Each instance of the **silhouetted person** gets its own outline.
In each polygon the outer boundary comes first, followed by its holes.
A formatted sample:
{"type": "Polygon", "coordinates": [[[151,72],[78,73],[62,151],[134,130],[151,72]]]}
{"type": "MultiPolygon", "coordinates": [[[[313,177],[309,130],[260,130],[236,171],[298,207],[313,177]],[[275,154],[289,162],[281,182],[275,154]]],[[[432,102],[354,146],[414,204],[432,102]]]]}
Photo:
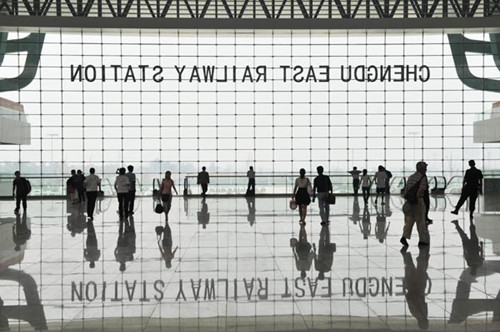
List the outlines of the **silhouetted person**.
{"type": "Polygon", "coordinates": [[[208,190],[208,185],[210,182],[209,174],[210,173],[206,172],[206,168],[204,165],[202,168],[202,171],[198,173],[197,180],[197,184],[199,184],[200,185],[202,189],[202,194],[201,192],[202,197],[205,197],[208,190]]]}
{"type": "Polygon", "coordinates": [[[136,176],[134,172],[133,174],[134,166],[130,164],[127,168],[128,172],[127,171],[126,175],[128,178],[130,183],[128,195],[128,205],[127,210],[129,215],[135,214],[134,213],[134,205],[136,193],[136,176]]]}
{"type": "Polygon", "coordinates": [[[18,212],[16,215],[16,222],[13,226],[13,240],[15,244],[15,251],[20,251],[22,245],[26,244],[26,242],[30,239],[31,235],[31,231],[27,223],[27,215],[25,210],[21,216],[18,212]]]}
{"type": "Polygon", "coordinates": [[[158,240],[158,246],[163,259],[165,263],[166,268],[172,268],[172,261],[178,248],[177,246],[172,252],[173,244],[171,230],[170,226],[166,221],[164,227],[158,226],[156,229],[158,240]]]}
{"type": "Polygon", "coordinates": [[[463,185],[460,198],[455,208],[451,213],[458,215],[458,212],[467,199],[469,197],[469,206],[470,215],[471,219],[475,210],[475,205],[478,195],[482,189],[482,183],[483,175],[481,171],[475,167],[475,160],[469,160],[469,164],[470,168],[466,172],[463,181],[463,185]]]}
{"type": "Polygon", "coordinates": [[[201,204],[202,202],[202,205],[201,210],[197,212],[198,223],[202,225],[203,229],[205,229],[210,220],[210,214],[208,211],[208,205],[205,198],[203,198],[201,204]]]}
{"type": "Polygon", "coordinates": [[[375,235],[377,239],[378,239],[380,243],[383,243],[387,236],[388,231],[390,224],[386,226],[386,217],[385,210],[381,209],[379,214],[379,210],[377,206],[375,206],[377,215],[376,218],[375,235]]]}
{"type": "Polygon", "coordinates": [[[314,180],[313,191],[313,201],[315,198],[317,193],[319,211],[321,219],[321,225],[327,225],[329,222],[330,207],[327,201],[328,194],[332,193],[333,189],[331,181],[329,176],[323,174],[324,170],[323,166],[318,166],[317,169],[318,176],[316,176],[314,180]]]}
{"type": "Polygon", "coordinates": [[[357,224],[361,219],[360,214],[360,209],[359,205],[358,198],[357,196],[354,196],[352,208],[352,215],[348,218],[353,221],[353,224],[357,224]]]}
{"type": "Polygon", "coordinates": [[[114,252],[115,256],[115,260],[120,263],[119,271],[124,272],[126,269],[126,262],[134,261],[134,255],[136,251],[136,237],[134,225],[134,220],[131,215],[130,220],[126,219],[120,220],[119,233],[117,244],[114,252]]]}
{"type": "Polygon", "coordinates": [[[362,223],[359,225],[361,233],[363,234],[363,239],[368,239],[368,238],[371,234],[371,222],[370,218],[371,218],[369,210],[365,205],[363,212],[362,223]]]}
{"type": "Polygon", "coordinates": [[[360,181],[361,179],[361,185],[364,202],[365,205],[368,205],[368,201],[370,196],[370,190],[372,183],[372,181],[370,177],[367,173],[367,169],[363,169],[362,175],[360,181]]]}
{"type": "Polygon", "coordinates": [[[77,170],[76,176],[74,180],[75,187],[78,193],[78,202],[84,202],[86,201],[85,194],[84,186],[85,176],[84,176],[82,171],[81,170],[77,170]]]}
{"type": "Polygon", "coordinates": [[[98,194],[101,189],[101,181],[99,177],[95,173],[95,168],[89,168],[90,175],[86,177],[84,181],[84,185],[86,190],[88,202],[87,203],[87,215],[90,220],[93,220],[93,215],[96,201],[98,194]]]}
{"type": "Polygon", "coordinates": [[[416,172],[409,177],[403,192],[406,199],[402,209],[405,217],[405,224],[403,230],[403,235],[400,240],[401,244],[404,246],[408,246],[407,239],[410,239],[414,223],[417,223],[417,230],[419,234],[419,241],[418,245],[429,245],[429,235],[425,218],[425,205],[423,197],[428,187],[427,176],[426,178],[427,165],[425,162],[421,161],[416,164],[416,172]]]}
{"type": "Polygon", "coordinates": [[[15,212],[19,212],[20,206],[21,200],[22,202],[23,210],[26,211],[27,207],[27,197],[30,192],[32,188],[30,182],[26,178],[22,177],[20,171],[14,172],[15,178],[13,181],[13,188],[12,186],[13,195],[16,199],[16,203],[15,212]]]}
{"type": "Polygon", "coordinates": [[[460,236],[462,241],[463,251],[464,257],[470,269],[471,276],[475,276],[477,273],[477,269],[483,265],[484,258],[483,255],[483,241],[479,242],[475,226],[471,219],[470,224],[470,239],[464,231],[459,225],[457,220],[453,220],[452,222],[460,236]]]}
{"type": "Polygon", "coordinates": [[[419,248],[419,255],[417,258],[417,266],[415,267],[411,254],[406,251],[407,247],[404,247],[401,251],[403,257],[405,268],[405,272],[404,285],[406,290],[405,295],[410,313],[416,318],[420,329],[427,329],[429,324],[428,319],[428,308],[425,297],[425,291],[428,277],[427,272],[428,264],[430,255],[429,254],[429,246],[419,248]]]}
{"type": "Polygon", "coordinates": [[[381,204],[384,205],[384,199],[386,191],[387,179],[387,174],[384,167],[382,165],[378,165],[378,170],[375,174],[376,191],[376,195],[375,204],[377,204],[379,195],[381,196],[381,200],[382,200],[381,204]]]}
{"type": "Polygon", "coordinates": [[[336,252],[336,243],[331,243],[330,236],[330,232],[329,227],[322,227],[321,229],[319,242],[318,245],[318,252],[316,255],[316,248],[314,248],[315,256],[315,269],[318,273],[318,280],[324,280],[325,276],[323,275],[331,270],[332,266],[334,257],[334,253],[336,252]]]}
{"type": "Polygon", "coordinates": [[[255,171],[253,170],[253,166],[250,166],[248,171],[247,172],[248,183],[247,190],[245,195],[248,196],[254,196],[255,194],[255,171]]]}
{"type": "Polygon", "coordinates": [[[92,220],[87,221],[87,230],[86,247],[84,250],[84,256],[85,260],[89,262],[89,268],[95,268],[95,262],[99,260],[101,252],[98,248],[98,243],[94,226],[92,220]]]}
{"type": "Polygon", "coordinates": [[[305,229],[305,225],[303,222],[300,226],[299,237],[298,241],[294,238],[290,239],[290,244],[292,248],[294,255],[297,270],[301,272],[301,277],[303,280],[306,276],[306,272],[310,270],[312,265],[312,262],[314,258],[314,252],[310,249],[312,249],[312,245],[307,241],[307,234],[305,229]]]}
{"type": "Polygon", "coordinates": [[[173,189],[178,196],[178,192],[175,186],[175,184],[172,178],[171,179],[171,174],[170,170],[165,172],[165,177],[162,181],[162,183],[159,190],[160,196],[163,203],[163,205],[165,216],[165,221],[168,222],[168,215],[171,208],[172,196],[173,196],[172,189],[173,189]]]}
{"type": "Polygon", "coordinates": [[[255,197],[246,197],[246,199],[248,210],[247,220],[250,224],[252,227],[255,222],[255,211],[256,213],[255,204],[255,197]]]}
{"type": "Polygon", "coordinates": [[[76,188],[77,180],[78,182],[77,177],[76,170],[71,170],[71,175],[66,182],[67,187],[67,191],[68,197],[71,201],[74,204],[78,202],[78,193],[76,188]]]}
{"type": "Polygon", "coordinates": [[[353,182],[352,181],[353,187],[354,195],[357,196],[360,185],[360,175],[361,171],[358,170],[356,166],[354,166],[352,170],[348,172],[351,174],[353,182]]]}
{"type": "Polygon", "coordinates": [[[125,174],[125,168],[119,168],[119,174],[115,180],[114,187],[116,191],[119,204],[119,213],[120,219],[128,217],[128,209],[127,211],[128,203],[128,196],[130,184],[129,179],[125,174]]]}
{"type": "Polygon", "coordinates": [[[307,212],[307,207],[310,203],[311,199],[309,195],[309,187],[312,191],[311,181],[304,175],[306,174],[305,169],[301,168],[299,172],[300,176],[295,179],[295,184],[294,186],[292,199],[295,199],[299,209],[300,223],[305,225],[305,220],[307,212]]]}

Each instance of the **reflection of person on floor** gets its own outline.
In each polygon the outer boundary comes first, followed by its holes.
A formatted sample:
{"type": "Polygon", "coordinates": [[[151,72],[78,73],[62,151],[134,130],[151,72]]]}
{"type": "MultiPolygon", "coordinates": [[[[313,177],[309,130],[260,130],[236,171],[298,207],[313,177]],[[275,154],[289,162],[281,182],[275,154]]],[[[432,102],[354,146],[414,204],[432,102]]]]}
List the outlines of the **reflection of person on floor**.
{"type": "Polygon", "coordinates": [[[26,244],[26,242],[30,239],[31,235],[31,231],[27,223],[27,215],[25,209],[22,215],[22,220],[20,213],[16,213],[16,222],[13,226],[13,240],[15,244],[15,250],[20,251],[22,245],[26,244]]]}
{"type": "Polygon", "coordinates": [[[312,249],[312,245],[307,241],[307,234],[305,228],[305,224],[300,224],[299,240],[293,237],[290,241],[290,244],[293,250],[297,270],[301,272],[301,277],[303,280],[306,276],[306,272],[310,270],[312,265],[312,262],[314,258],[314,252],[310,249],[312,249]]]}
{"type": "Polygon", "coordinates": [[[86,217],[84,214],[84,205],[80,204],[76,205],[67,205],[67,210],[70,214],[67,217],[67,229],[71,232],[71,236],[74,237],[77,233],[79,234],[83,232],[87,226],[86,217]]]}
{"type": "Polygon", "coordinates": [[[120,219],[119,234],[116,247],[114,252],[115,256],[115,260],[120,263],[120,271],[123,272],[127,269],[125,263],[134,260],[134,255],[136,251],[136,237],[134,223],[134,219],[131,215],[128,219],[120,219]]]}
{"type": "Polygon", "coordinates": [[[208,211],[208,205],[206,202],[206,198],[203,198],[201,202],[202,204],[201,210],[197,212],[198,222],[199,224],[203,225],[203,229],[205,229],[210,220],[210,214],[208,211]]]}
{"type": "Polygon", "coordinates": [[[330,242],[330,231],[329,226],[323,226],[320,233],[320,239],[318,245],[318,252],[316,255],[316,248],[314,248],[315,257],[315,268],[318,273],[318,280],[324,280],[324,274],[330,271],[332,267],[334,256],[335,251],[336,253],[336,244],[330,242]]]}
{"type": "Polygon", "coordinates": [[[172,261],[178,248],[177,246],[172,252],[173,244],[171,230],[170,226],[166,221],[164,227],[159,226],[155,229],[158,237],[158,246],[163,259],[164,259],[166,268],[172,268],[172,261]]]}
{"type": "Polygon", "coordinates": [[[94,225],[92,220],[87,221],[87,230],[86,247],[84,250],[84,256],[85,260],[89,262],[89,268],[95,268],[95,262],[99,260],[101,252],[98,248],[98,244],[95,230],[94,225]]]}
{"type": "MultiPolygon", "coordinates": [[[[380,243],[383,243],[387,236],[388,231],[390,224],[386,226],[386,220],[385,209],[382,208],[379,213],[379,209],[377,205],[375,205],[376,213],[377,214],[376,218],[375,235],[377,239],[378,239],[380,243]]],[[[389,204],[385,205],[389,207],[389,204]]]]}
{"type": "Polygon", "coordinates": [[[470,221],[470,239],[458,223],[458,220],[453,220],[452,222],[454,225],[462,240],[463,249],[464,257],[467,263],[470,268],[470,274],[474,277],[477,273],[477,269],[483,265],[484,258],[483,253],[483,241],[479,242],[475,226],[473,223],[472,218],[470,221]]]}
{"type": "Polygon", "coordinates": [[[348,218],[351,220],[352,220],[354,225],[356,225],[358,221],[362,220],[361,219],[360,214],[360,209],[358,199],[358,195],[354,196],[354,197],[352,209],[352,215],[348,218]]]}
{"type": "Polygon", "coordinates": [[[255,211],[256,213],[255,204],[255,197],[246,197],[247,207],[248,205],[248,211],[247,220],[250,224],[252,227],[255,222],[255,211]]]}
{"type": "Polygon", "coordinates": [[[428,278],[427,271],[429,259],[429,246],[423,246],[419,248],[419,255],[416,260],[417,262],[417,267],[414,265],[411,253],[407,252],[407,247],[403,247],[401,251],[403,257],[405,269],[405,274],[404,283],[406,292],[405,295],[411,314],[417,319],[419,328],[422,329],[427,329],[429,324],[428,319],[428,307],[425,298],[425,290],[428,278]]]}
{"type": "Polygon", "coordinates": [[[363,212],[362,223],[360,224],[359,225],[361,232],[363,235],[363,239],[368,239],[368,235],[369,237],[371,233],[371,228],[370,213],[368,208],[365,204],[363,212]]]}

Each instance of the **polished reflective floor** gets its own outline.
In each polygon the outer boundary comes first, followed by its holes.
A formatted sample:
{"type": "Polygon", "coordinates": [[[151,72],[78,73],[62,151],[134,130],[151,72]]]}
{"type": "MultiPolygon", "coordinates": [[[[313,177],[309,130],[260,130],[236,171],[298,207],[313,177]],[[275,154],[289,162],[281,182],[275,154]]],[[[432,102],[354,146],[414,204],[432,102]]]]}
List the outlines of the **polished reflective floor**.
{"type": "Polygon", "coordinates": [[[167,226],[163,216],[155,213],[152,198],[137,198],[134,216],[120,222],[117,212],[117,199],[108,198],[98,201],[94,222],[86,221],[84,205],[74,205],[64,200],[29,200],[27,214],[14,215],[12,201],[0,201],[0,329],[22,330],[133,331],[203,331],[384,330],[409,331],[424,329],[435,331],[500,331],[500,218],[497,200],[481,199],[472,225],[464,207],[458,217],[449,213],[459,196],[431,196],[430,247],[419,248],[416,228],[406,253],[399,242],[403,228],[402,197],[392,195],[385,205],[364,204],[362,198],[340,197],[332,208],[329,227],[321,227],[317,204],[311,202],[305,226],[299,225],[298,211],[289,210],[287,197],[263,198],[174,198],[167,226]]]}

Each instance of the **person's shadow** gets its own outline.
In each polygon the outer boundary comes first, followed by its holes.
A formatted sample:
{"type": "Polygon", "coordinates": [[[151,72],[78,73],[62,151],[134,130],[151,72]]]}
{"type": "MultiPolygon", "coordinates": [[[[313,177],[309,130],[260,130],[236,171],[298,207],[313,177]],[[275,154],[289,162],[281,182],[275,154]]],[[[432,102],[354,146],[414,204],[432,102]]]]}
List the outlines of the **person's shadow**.
{"type": "Polygon", "coordinates": [[[419,254],[416,260],[418,265],[415,267],[410,251],[409,253],[406,246],[401,251],[403,258],[405,270],[404,285],[405,295],[410,312],[416,318],[420,329],[427,329],[429,324],[428,317],[428,308],[425,297],[425,291],[428,277],[427,270],[430,256],[429,253],[429,246],[423,246],[419,248],[419,254]]]}
{"type": "Polygon", "coordinates": [[[363,235],[363,239],[368,239],[371,233],[371,223],[370,218],[371,218],[368,206],[365,205],[364,208],[363,212],[362,223],[359,224],[360,230],[363,235]]]}
{"type": "Polygon", "coordinates": [[[318,245],[318,250],[317,255],[315,246],[314,245],[315,261],[315,268],[318,273],[318,280],[324,280],[324,275],[331,270],[333,263],[334,258],[334,254],[336,251],[336,243],[331,243],[329,226],[323,226],[320,233],[320,237],[318,245]]]}
{"type": "Polygon", "coordinates": [[[361,220],[360,213],[360,209],[359,205],[358,196],[354,196],[352,208],[352,214],[349,218],[353,223],[355,225],[361,220]]]}
{"type": "Polygon", "coordinates": [[[305,224],[300,224],[299,239],[293,238],[290,239],[290,245],[292,248],[296,264],[297,271],[300,271],[302,280],[306,277],[306,273],[311,269],[313,258],[314,260],[314,253],[312,250],[312,245],[308,242],[307,238],[307,234],[305,228],[305,224]]]}
{"type": "Polygon", "coordinates": [[[26,242],[30,239],[31,235],[31,231],[28,224],[26,211],[24,211],[21,218],[21,213],[16,213],[16,222],[13,226],[13,240],[15,244],[15,251],[21,251],[21,246],[26,244],[26,242]]]}
{"type": "MultiPolygon", "coordinates": [[[[376,215],[375,235],[376,237],[380,243],[383,243],[387,236],[388,231],[390,226],[390,222],[386,227],[387,222],[386,220],[386,216],[384,207],[383,206],[379,213],[379,209],[376,204],[375,206],[377,217],[376,215]]],[[[386,205],[387,206],[389,205],[389,201],[386,205]]]]}
{"type": "Polygon", "coordinates": [[[210,214],[208,211],[208,205],[206,202],[206,198],[204,197],[201,202],[202,204],[201,210],[197,212],[198,223],[202,225],[203,229],[205,229],[210,220],[210,214]]]}
{"type": "Polygon", "coordinates": [[[126,262],[134,261],[134,255],[136,251],[136,236],[134,223],[134,219],[131,215],[129,218],[121,219],[120,220],[119,232],[117,241],[117,245],[114,252],[115,256],[115,260],[120,264],[119,270],[123,273],[126,269],[126,262]]]}
{"type": "Polygon", "coordinates": [[[89,262],[89,268],[95,268],[95,262],[99,260],[101,253],[98,247],[98,243],[94,226],[93,221],[89,220],[87,223],[87,230],[86,247],[84,250],[84,256],[85,260],[89,262]]]}
{"type": "Polygon", "coordinates": [[[472,276],[476,276],[478,268],[482,266],[484,261],[483,246],[483,241],[480,242],[477,235],[475,226],[472,219],[470,219],[470,239],[458,223],[458,220],[453,220],[452,222],[460,236],[462,241],[463,251],[464,257],[470,269],[470,273],[472,276]]]}
{"type": "Polygon", "coordinates": [[[67,228],[70,232],[72,237],[83,232],[87,226],[86,217],[84,214],[84,204],[78,204],[76,205],[67,205],[67,210],[70,214],[67,217],[67,228]]]}
{"type": "Polygon", "coordinates": [[[155,231],[156,231],[159,250],[165,263],[166,268],[172,268],[172,261],[178,248],[177,245],[173,251],[172,250],[173,246],[173,242],[171,229],[167,221],[164,227],[160,226],[156,227],[155,231]]]}
{"type": "Polygon", "coordinates": [[[247,220],[252,227],[255,222],[255,211],[256,213],[255,204],[255,197],[253,196],[245,196],[247,204],[248,210],[247,220]]]}

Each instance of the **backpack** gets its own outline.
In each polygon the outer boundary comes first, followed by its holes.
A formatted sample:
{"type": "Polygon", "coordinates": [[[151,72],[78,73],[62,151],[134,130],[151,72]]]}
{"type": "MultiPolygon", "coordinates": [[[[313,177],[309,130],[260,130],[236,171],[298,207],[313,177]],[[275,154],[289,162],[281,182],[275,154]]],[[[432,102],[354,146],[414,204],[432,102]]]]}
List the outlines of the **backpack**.
{"type": "Polygon", "coordinates": [[[413,205],[417,205],[418,203],[417,193],[420,185],[420,183],[424,177],[423,175],[420,180],[413,186],[408,190],[404,196],[404,197],[408,202],[409,203],[413,205]]]}

